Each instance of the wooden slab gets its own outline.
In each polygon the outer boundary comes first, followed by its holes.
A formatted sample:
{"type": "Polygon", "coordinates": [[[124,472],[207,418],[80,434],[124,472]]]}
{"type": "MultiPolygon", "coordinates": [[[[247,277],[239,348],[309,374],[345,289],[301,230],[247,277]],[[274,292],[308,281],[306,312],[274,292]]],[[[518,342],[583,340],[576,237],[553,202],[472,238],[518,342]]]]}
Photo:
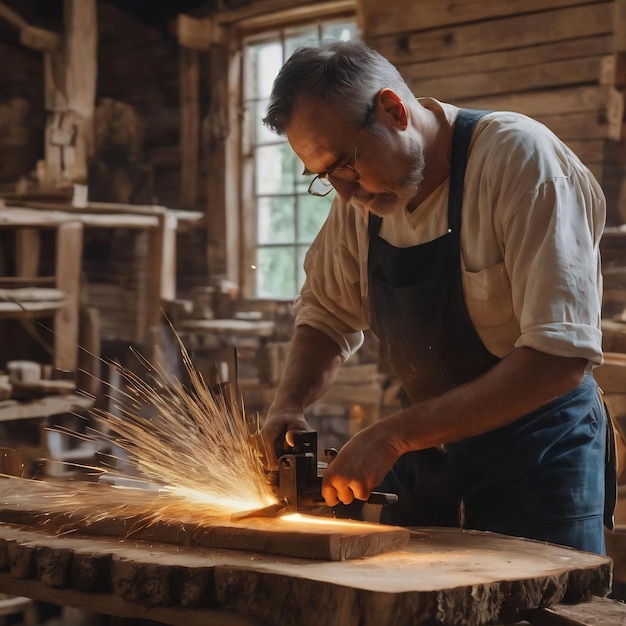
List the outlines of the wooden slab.
{"type": "Polygon", "coordinates": [[[509,622],[529,610],[552,605],[564,600],[575,602],[608,593],[611,576],[611,559],[543,543],[481,532],[426,527],[412,533],[410,542],[403,550],[358,560],[328,562],[270,556],[252,552],[173,546],[128,540],[73,535],[55,536],[0,524],[0,573],[0,591],[44,599],[68,606],[84,606],[87,596],[94,598],[91,609],[105,614],[124,601],[129,606],[170,610],[170,624],[211,624],[196,617],[204,610],[231,611],[269,625],[297,624],[338,626],[423,625],[475,626],[509,622]],[[184,614],[175,618],[173,612],[184,607],[189,611],[186,621],[184,614]]]}
{"type": "Polygon", "coordinates": [[[408,543],[410,534],[407,529],[370,523],[303,516],[297,523],[286,518],[251,518],[239,521],[221,520],[210,525],[140,521],[136,518],[125,519],[113,518],[88,523],[69,517],[51,514],[34,514],[17,511],[1,510],[0,520],[21,525],[34,530],[44,517],[45,526],[57,528],[64,533],[71,529],[90,534],[196,547],[221,548],[236,550],[248,550],[268,554],[327,561],[339,561],[362,558],[401,549],[408,543]]]}
{"type": "Polygon", "coordinates": [[[106,485],[71,483],[52,483],[14,478],[0,479],[0,521],[35,528],[42,526],[62,532],[77,530],[93,534],[184,545],[245,550],[310,559],[337,561],[366,557],[402,548],[409,542],[409,530],[400,527],[303,515],[268,518],[255,517],[233,520],[223,514],[219,515],[198,504],[189,504],[166,493],[145,489],[113,489],[106,485]],[[150,519],[148,515],[141,516],[136,512],[141,509],[146,511],[176,510],[176,518],[172,512],[167,521],[150,519]],[[91,504],[89,517],[83,503],[88,497],[91,504]]]}

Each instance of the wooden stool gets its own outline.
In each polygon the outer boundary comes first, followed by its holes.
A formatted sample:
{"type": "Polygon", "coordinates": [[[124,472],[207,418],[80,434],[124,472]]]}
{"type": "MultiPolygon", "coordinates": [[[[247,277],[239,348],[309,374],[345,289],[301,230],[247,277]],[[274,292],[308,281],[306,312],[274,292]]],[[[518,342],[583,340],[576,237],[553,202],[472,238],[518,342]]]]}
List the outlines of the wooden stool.
{"type": "Polygon", "coordinates": [[[22,613],[22,622],[24,626],[37,626],[38,620],[36,608],[33,600],[29,598],[17,596],[11,596],[4,594],[0,594],[0,626],[4,626],[6,622],[6,616],[22,613]]]}

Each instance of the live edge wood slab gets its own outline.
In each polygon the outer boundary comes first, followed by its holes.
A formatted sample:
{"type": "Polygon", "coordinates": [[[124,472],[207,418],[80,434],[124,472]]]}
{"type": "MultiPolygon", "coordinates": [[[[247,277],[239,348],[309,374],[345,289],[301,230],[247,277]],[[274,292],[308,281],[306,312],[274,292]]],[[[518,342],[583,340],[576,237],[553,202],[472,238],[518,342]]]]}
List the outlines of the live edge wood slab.
{"type": "Polygon", "coordinates": [[[611,559],[548,544],[489,533],[439,528],[421,528],[411,532],[409,543],[403,549],[365,558],[333,562],[271,555],[250,551],[184,546],[75,534],[55,535],[0,523],[0,591],[27,596],[113,615],[147,618],[181,626],[240,625],[261,624],[280,625],[343,626],[420,625],[476,626],[511,622],[526,611],[566,601],[577,602],[609,593],[611,581],[611,559]]]}

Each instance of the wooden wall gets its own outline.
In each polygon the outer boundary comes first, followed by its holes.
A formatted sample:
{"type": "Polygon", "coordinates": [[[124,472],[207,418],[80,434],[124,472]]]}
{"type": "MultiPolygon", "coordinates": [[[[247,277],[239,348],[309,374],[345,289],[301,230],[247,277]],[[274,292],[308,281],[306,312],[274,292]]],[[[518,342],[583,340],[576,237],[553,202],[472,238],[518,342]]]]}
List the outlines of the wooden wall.
{"type": "MultiPolygon", "coordinates": [[[[97,101],[95,120],[96,155],[92,163],[90,174],[90,200],[144,204],[160,204],[174,209],[183,208],[206,211],[206,183],[199,184],[194,206],[181,207],[181,152],[180,148],[181,116],[179,59],[180,49],[175,35],[169,30],[167,20],[162,20],[159,24],[147,23],[107,2],[98,2],[99,35],[97,101]]],[[[198,284],[205,284],[207,280],[206,232],[202,228],[178,235],[178,287],[183,292],[198,284]]],[[[199,105],[201,114],[208,109],[206,90],[199,88],[199,105]]],[[[198,174],[203,181],[205,168],[199,168],[198,174]]]]}
{"type": "Polygon", "coordinates": [[[622,189],[626,165],[626,152],[622,142],[624,105],[624,40],[622,31],[626,25],[623,0],[484,0],[459,0],[453,3],[436,0],[393,0],[383,3],[378,0],[359,0],[365,41],[395,63],[417,95],[430,96],[462,106],[520,111],[542,121],[571,146],[602,183],[608,200],[609,224],[626,222],[626,194],[622,189]]]}
{"type": "MultiPolygon", "coordinates": [[[[19,34],[15,27],[0,19],[0,190],[13,190],[16,181],[34,171],[38,160],[43,158],[43,139],[45,130],[44,89],[44,70],[42,53],[21,45],[19,34]]],[[[58,7],[45,6],[47,10],[37,13],[34,0],[24,0],[24,17],[39,27],[57,26],[60,22],[62,14],[58,7]]]]}

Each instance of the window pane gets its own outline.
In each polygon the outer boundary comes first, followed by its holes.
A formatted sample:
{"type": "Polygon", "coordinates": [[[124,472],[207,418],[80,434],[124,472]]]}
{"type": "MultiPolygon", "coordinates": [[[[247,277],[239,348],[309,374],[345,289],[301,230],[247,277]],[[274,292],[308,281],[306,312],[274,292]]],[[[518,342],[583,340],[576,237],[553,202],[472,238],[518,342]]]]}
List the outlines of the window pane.
{"type": "Polygon", "coordinates": [[[345,41],[349,40],[356,39],[358,35],[357,26],[354,22],[347,22],[345,23],[333,23],[323,25],[322,30],[322,38],[327,39],[332,39],[345,41]]]}
{"type": "Polygon", "coordinates": [[[279,42],[265,44],[261,44],[247,48],[246,61],[246,77],[244,93],[244,98],[249,99],[266,98],[269,96],[273,82],[283,62],[282,50],[279,42]]]}
{"type": "Polygon", "coordinates": [[[243,189],[254,193],[254,198],[246,197],[245,202],[254,204],[256,210],[255,227],[245,230],[256,238],[245,243],[253,248],[256,261],[252,282],[257,290],[253,296],[289,300],[298,293],[304,280],[303,262],[305,254],[326,218],[334,196],[334,192],[323,198],[311,196],[306,192],[313,176],[302,176],[303,164],[293,152],[286,140],[263,126],[262,120],[266,113],[268,99],[274,80],[286,58],[302,45],[316,42],[322,38],[346,40],[359,37],[356,24],[340,18],[332,22],[323,23],[318,20],[266,34],[262,40],[256,35],[249,41],[245,52],[243,74],[245,119],[241,119],[246,131],[242,133],[242,162],[249,163],[250,167],[244,168],[255,180],[245,179],[243,189]]]}
{"type": "Polygon", "coordinates": [[[257,210],[257,236],[259,244],[288,243],[293,243],[295,239],[295,198],[292,196],[275,196],[273,197],[262,197],[258,199],[257,210]]]}
{"type": "Polygon", "coordinates": [[[284,138],[275,133],[265,126],[262,121],[265,116],[268,103],[268,100],[262,100],[255,103],[254,104],[256,114],[255,115],[255,125],[256,143],[267,143],[284,142],[284,138]]]}
{"type": "Polygon", "coordinates": [[[257,298],[270,298],[291,299],[297,292],[295,275],[296,261],[295,256],[296,252],[294,247],[288,246],[264,248],[257,248],[257,267],[256,278],[257,298]]]}
{"type": "Polygon", "coordinates": [[[294,296],[299,292],[304,282],[306,275],[304,269],[304,261],[306,253],[309,247],[307,246],[298,246],[297,251],[297,273],[296,280],[297,290],[294,296]]]}
{"type": "Polygon", "coordinates": [[[293,193],[294,189],[296,158],[288,143],[274,145],[255,148],[256,179],[256,193],[262,195],[284,193],[293,193]]]}
{"type": "Polygon", "coordinates": [[[296,170],[295,175],[295,187],[294,191],[301,194],[308,193],[308,189],[314,177],[313,175],[304,175],[303,172],[305,168],[304,164],[300,159],[296,157],[296,161],[295,166],[296,170]]]}
{"type": "Polygon", "coordinates": [[[304,44],[319,41],[319,32],[317,26],[313,25],[308,27],[296,29],[291,29],[287,32],[285,42],[285,59],[289,58],[296,48],[304,44]]]}
{"type": "Polygon", "coordinates": [[[323,197],[317,197],[309,194],[298,196],[298,216],[297,243],[311,244],[324,222],[328,214],[334,194],[332,192],[329,196],[323,197]]]}

